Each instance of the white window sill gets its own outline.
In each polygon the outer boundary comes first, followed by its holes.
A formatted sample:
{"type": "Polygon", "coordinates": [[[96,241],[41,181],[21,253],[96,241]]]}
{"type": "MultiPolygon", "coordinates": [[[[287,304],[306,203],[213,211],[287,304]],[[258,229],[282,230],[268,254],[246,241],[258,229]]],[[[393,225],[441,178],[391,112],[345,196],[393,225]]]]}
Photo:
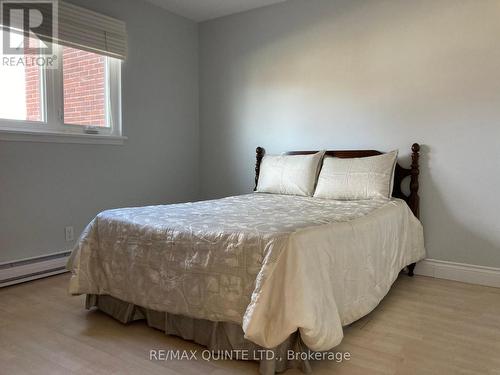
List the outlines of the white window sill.
{"type": "Polygon", "coordinates": [[[62,133],[20,130],[6,130],[0,129],[0,141],[12,141],[35,142],[64,143],[91,144],[123,145],[128,138],[124,136],[120,136],[99,134],[62,133]]]}

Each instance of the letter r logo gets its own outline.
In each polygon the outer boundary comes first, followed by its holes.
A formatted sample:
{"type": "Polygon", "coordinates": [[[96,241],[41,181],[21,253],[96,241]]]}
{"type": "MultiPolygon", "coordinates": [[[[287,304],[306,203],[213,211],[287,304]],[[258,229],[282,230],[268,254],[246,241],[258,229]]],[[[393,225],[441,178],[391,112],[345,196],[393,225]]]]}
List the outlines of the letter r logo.
{"type": "Polygon", "coordinates": [[[0,0],[1,8],[1,20],[3,39],[3,53],[17,55],[36,50],[36,54],[45,55],[52,55],[52,42],[57,31],[57,26],[56,24],[57,0],[32,0],[28,1],[18,0],[0,0]]]}

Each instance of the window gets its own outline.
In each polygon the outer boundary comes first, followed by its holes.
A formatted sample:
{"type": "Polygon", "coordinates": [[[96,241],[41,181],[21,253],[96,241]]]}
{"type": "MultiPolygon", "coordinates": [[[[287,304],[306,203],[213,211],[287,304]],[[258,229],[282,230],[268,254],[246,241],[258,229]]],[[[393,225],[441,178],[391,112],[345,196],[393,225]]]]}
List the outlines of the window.
{"type": "Polygon", "coordinates": [[[24,54],[26,64],[8,65],[0,65],[0,130],[47,133],[78,134],[93,134],[113,136],[121,136],[121,120],[120,76],[121,60],[106,56],[65,46],[55,46],[58,63],[58,69],[51,69],[32,64],[32,53],[24,54]]]}
{"type": "Polygon", "coordinates": [[[0,19],[0,139],[11,140],[43,140],[68,142],[87,143],[89,139],[101,143],[120,143],[124,138],[121,133],[121,63],[126,57],[127,48],[125,24],[121,21],[66,2],[47,0],[32,12],[31,6],[38,3],[20,3],[10,8],[2,8],[10,16],[0,19]],[[34,23],[42,26],[34,28],[25,20],[33,15],[43,16],[34,23]],[[47,64],[52,59],[53,63],[47,64]]]}
{"type": "MultiPolygon", "coordinates": [[[[45,112],[43,100],[45,90],[44,87],[44,70],[35,65],[29,66],[17,65],[9,67],[4,66],[0,67],[0,119],[35,122],[43,122],[45,112]]],[[[21,44],[23,36],[18,34],[13,34],[13,43],[21,44]]],[[[0,38],[0,50],[3,50],[3,38],[0,38]]],[[[35,41],[29,41],[33,44],[35,41]]]]}

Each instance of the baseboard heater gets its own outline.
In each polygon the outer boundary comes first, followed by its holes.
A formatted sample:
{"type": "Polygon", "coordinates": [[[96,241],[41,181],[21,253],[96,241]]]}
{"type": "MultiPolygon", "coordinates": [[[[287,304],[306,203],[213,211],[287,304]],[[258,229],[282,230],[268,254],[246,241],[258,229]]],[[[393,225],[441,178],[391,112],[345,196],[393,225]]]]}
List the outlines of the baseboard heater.
{"type": "Polygon", "coordinates": [[[65,267],[71,251],[62,251],[64,252],[55,253],[43,256],[15,261],[12,262],[0,263],[0,288],[3,287],[28,281],[67,272],[65,267]]]}

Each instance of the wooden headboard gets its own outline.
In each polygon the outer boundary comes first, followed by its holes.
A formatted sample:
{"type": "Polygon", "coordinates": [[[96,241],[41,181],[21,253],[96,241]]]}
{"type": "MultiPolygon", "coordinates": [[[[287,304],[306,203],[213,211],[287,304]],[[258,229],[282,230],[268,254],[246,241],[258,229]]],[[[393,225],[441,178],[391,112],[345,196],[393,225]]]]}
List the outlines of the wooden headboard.
{"type": "MultiPolygon", "coordinates": [[[[396,166],[394,182],[393,197],[400,198],[405,200],[416,217],[419,218],[419,197],[418,193],[419,187],[419,157],[420,145],[416,143],[411,148],[412,152],[411,157],[412,160],[410,168],[403,168],[398,162],[396,166]],[[401,187],[402,181],[410,175],[410,194],[408,195],[404,194],[401,187]]],[[[328,156],[343,158],[359,158],[379,155],[383,153],[381,152],[373,150],[344,150],[342,151],[326,151],[325,155],[328,156]]],[[[260,170],[260,165],[265,154],[265,149],[259,146],[256,150],[255,185],[255,190],[257,187],[260,170]]],[[[305,155],[315,153],[319,151],[293,151],[286,154],[289,155],[305,155]]]]}

